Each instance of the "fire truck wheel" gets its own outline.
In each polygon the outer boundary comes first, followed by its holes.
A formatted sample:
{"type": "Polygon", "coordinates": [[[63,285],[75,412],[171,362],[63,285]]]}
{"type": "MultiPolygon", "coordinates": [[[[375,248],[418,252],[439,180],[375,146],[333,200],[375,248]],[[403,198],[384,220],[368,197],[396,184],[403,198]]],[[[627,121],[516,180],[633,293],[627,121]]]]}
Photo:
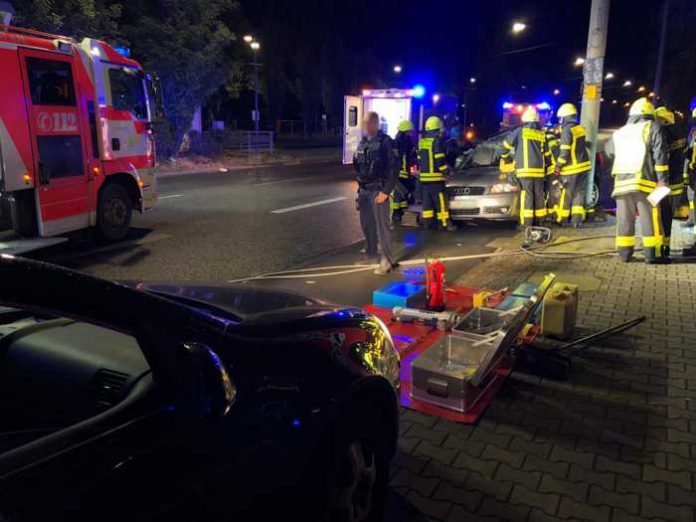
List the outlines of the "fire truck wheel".
{"type": "Polygon", "coordinates": [[[132,202],[130,197],[124,188],[118,184],[114,183],[110,183],[103,187],[100,192],[97,219],[97,227],[101,235],[105,238],[111,241],[116,241],[122,239],[127,233],[130,227],[132,215],[132,202]]]}

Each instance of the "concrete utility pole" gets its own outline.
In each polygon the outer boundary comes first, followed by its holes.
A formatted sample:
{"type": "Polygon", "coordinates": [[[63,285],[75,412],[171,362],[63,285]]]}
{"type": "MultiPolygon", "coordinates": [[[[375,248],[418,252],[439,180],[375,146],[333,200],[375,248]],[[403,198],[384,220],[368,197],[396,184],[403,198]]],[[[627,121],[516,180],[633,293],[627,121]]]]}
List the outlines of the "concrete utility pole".
{"type": "Polygon", "coordinates": [[[599,125],[603,79],[608,27],[610,0],[592,0],[586,60],[584,66],[584,84],[582,102],[581,123],[585,126],[587,133],[587,138],[592,166],[588,180],[588,187],[586,199],[586,206],[591,206],[594,196],[595,163],[599,125]]]}
{"type": "Polygon", "coordinates": [[[669,0],[664,0],[662,17],[662,21],[660,43],[658,54],[658,57],[656,69],[654,89],[655,95],[654,100],[657,101],[660,95],[661,81],[663,70],[664,56],[666,44],[669,9],[669,0]]]}

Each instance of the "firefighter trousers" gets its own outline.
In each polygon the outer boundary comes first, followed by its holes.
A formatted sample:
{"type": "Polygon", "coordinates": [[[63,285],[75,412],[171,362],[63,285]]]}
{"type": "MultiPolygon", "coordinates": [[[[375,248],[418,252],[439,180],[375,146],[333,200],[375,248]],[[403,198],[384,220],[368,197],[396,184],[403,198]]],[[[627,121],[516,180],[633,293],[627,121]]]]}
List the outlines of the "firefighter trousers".
{"type": "Polygon", "coordinates": [[[680,204],[682,197],[681,195],[672,195],[666,197],[661,201],[659,206],[662,225],[664,236],[662,242],[662,253],[664,257],[669,257],[671,252],[670,251],[671,235],[674,217],[677,209],[680,204]]]}
{"type": "Polygon", "coordinates": [[[615,197],[617,204],[617,226],[616,247],[622,261],[627,262],[631,260],[636,244],[635,230],[636,218],[637,212],[641,223],[643,252],[646,263],[654,263],[660,257],[663,238],[662,229],[662,221],[660,215],[660,208],[652,206],[647,199],[647,193],[636,192],[615,197]]]}
{"type": "Polygon", "coordinates": [[[544,196],[544,178],[518,178],[521,186],[520,199],[520,222],[522,226],[532,226],[540,224],[546,219],[548,212],[544,196]]]}
{"type": "Polygon", "coordinates": [[[579,174],[565,175],[561,175],[561,181],[563,185],[561,192],[557,217],[557,223],[578,225],[583,223],[586,217],[585,204],[585,199],[587,188],[588,176],[588,172],[578,173],[579,174]]]}
{"type": "Polygon", "coordinates": [[[450,217],[446,189],[446,185],[444,181],[438,181],[434,182],[421,182],[422,208],[422,214],[423,224],[428,228],[447,228],[451,222],[450,217]]]}
{"type": "Polygon", "coordinates": [[[406,178],[398,177],[397,185],[390,197],[390,203],[392,214],[392,220],[397,223],[401,221],[404,213],[412,199],[413,195],[415,182],[411,177],[406,178]]]}

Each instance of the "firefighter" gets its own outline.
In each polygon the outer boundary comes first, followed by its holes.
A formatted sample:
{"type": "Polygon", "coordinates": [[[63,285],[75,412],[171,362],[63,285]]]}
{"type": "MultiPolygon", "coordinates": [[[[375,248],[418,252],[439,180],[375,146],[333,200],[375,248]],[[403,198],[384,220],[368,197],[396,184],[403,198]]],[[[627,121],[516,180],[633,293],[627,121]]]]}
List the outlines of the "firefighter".
{"type": "Polygon", "coordinates": [[[656,120],[663,129],[663,135],[668,161],[668,182],[672,193],[660,202],[660,210],[664,236],[662,244],[662,255],[665,262],[669,262],[670,256],[670,243],[673,220],[678,207],[685,192],[685,187],[683,171],[686,145],[686,139],[678,134],[675,128],[675,114],[663,106],[656,108],[655,115],[656,120]]]}
{"type": "Polygon", "coordinates": [[[541,128],[539,122],[539,116],[535,108],[530,106],[526,109],[521,118],[523,125],[513,131],[503,142],[504,151],[500,154],[504,162],[514,162],[515,174],[521,184],[520,203],[520,222],[522,226],[537,225],[542,223],[546,218],[548,214],[544,197],[544,186],[547,169],[551,162],[551,153],[547,145],[545,133],[541,128]]]}
{"type": "Polygon", "coordinates": [[[557,115],[561,126],[560,151],[554,174],[559,177],[562,187],[557,218],[559,224],[571,224],[576,227],[581,227],[586,217],[585,206],[585,197],[587,188],[588,174],[591,169],[591,165],[586,144],[586,130],[578,121],[578,110],[572,103],[564,103],[559,109],[557,115]]]}
{"type": "Polygon", "coordinates": [[[446,161],[446,149],[443,134],[443,122],[439,117],[433,116],[426,119],[425,132],[418,145],[418,155],[420,171],[419,178],[421,188],[422,206],[422,218],[425,226],[431,228],[439,227],[449,231],[457,230],[450,218],[446,188],[446,181],[450,168],[446,161]]]}
{"type": "Polygon", "coordinates": [[[359,187],[358,194],[358,207],[361,225],[366,239],[366,253],[369,258],[374,259],[378,257],[378,242],[381,249],[381,257],[379,265],[375,271],[376,275],[386,275],[395,265],[391,250],[390,239],[389,206],[389,194],[393,191],[398,172],[398,158],[392,147],[392,139],[380,130],[380,120],[377,113],[371,112],[366,115],[363,123],[364,135],[358,146],[354,160],[354,166],[359,187]]]}
{"type": "Polygon", "coordinates": [[[690,224],[693,225],[696,220],[694,217],[694,192],[696,189],[696,104],[696,98],[691,100],[690,108],[691,112],[690,117],[689,128],[686,139],[686,145],[684,171],[684,178],[687,185],[690,198],[689,204],[690,214],[690,224]]]}
{"type": "Polygon", "coordinates": [[[560,142],[558,136],[558,128],[549,124],[545,129],[545,134],[548,148],[551,153],[549,166],[548,164],[547,168],[545,184],[547,199],[548,219],[555,220],[558,216],[561,189],[561,185],[553,175],[555,171],[560,150],[560,142]]]}
{"type": "Polygon", "coordinates": [[[645,98],[639,98],[630,108],[627,124],[616,132],[606,147],[607,156],[613,159],[612,174],[614,181],[614,189],[612,195],[617,203],[617,227],[616,246],[621,260],[627,263],[631,260],[636,243],[635,232],[636,213],[640,215],[642,234],[644,259],[647,264],[661,263],[662,227],[659,207],[653,207],[646,197],[659,186],[668,186],[668,163],[662,128],[654,120],[654,106],[645,98]]]}
{"type": "Polygon", "coordinates": [[[391,197],[392,219],[392,223],[401,223],[404,212],[408,207],[414,192],[415,182],[411,174],[411,168],[417,164],[418,157],[413,137],[414,125],[410,120],[405,120],[398,125],[398,132],[395,139],[395,147],[399,157],[399,164],[400,166],[397,183],[391,197]]]}

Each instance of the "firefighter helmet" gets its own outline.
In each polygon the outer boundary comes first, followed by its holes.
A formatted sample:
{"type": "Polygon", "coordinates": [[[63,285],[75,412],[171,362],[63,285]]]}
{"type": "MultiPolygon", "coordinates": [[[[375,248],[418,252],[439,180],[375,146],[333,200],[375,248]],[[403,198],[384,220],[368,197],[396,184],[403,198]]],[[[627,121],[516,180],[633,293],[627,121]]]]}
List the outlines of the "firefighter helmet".
{"type": "Polygon", "coordinates": [[[571,103],[565,103],[561,105],[557,113],[557,118],[564,118],[572,116],[577,116],[578,114],[577,108],[571,103]]]}
{"type": "Polygon", "coordinates": [[[535,107],[529,106],[524,112],[521,117],[521,121],[524,123],[539,122],[539,115],[535,107]]]}
{"type": "Polygon", "coordinates": [[[400,123],[399,124],[397,130],[400,132],[409,132],[414,130],[414,124],[409,120],[405,120],[400,123]]]}
{"type": "Polygon", "coordinates": [[[635,101],[630,108],[629,112],[629,116],[655,116],[655,110],[653,105],[647,98],[643,97],[635,101]]]}
{"type": "Polygon", "coordinates": [[[443,122],[439,117],[435,116],[430,116],[426,121],[425,125],[425,129],[427,132],[434,131],[440,131],[443,127],[443,122]]]}
{"type": "Polygon", "coordinates": [[[664,106],[659,106],[655,111],[655,117],[664,125],[675,125],[675,114],[664,106]]]}

